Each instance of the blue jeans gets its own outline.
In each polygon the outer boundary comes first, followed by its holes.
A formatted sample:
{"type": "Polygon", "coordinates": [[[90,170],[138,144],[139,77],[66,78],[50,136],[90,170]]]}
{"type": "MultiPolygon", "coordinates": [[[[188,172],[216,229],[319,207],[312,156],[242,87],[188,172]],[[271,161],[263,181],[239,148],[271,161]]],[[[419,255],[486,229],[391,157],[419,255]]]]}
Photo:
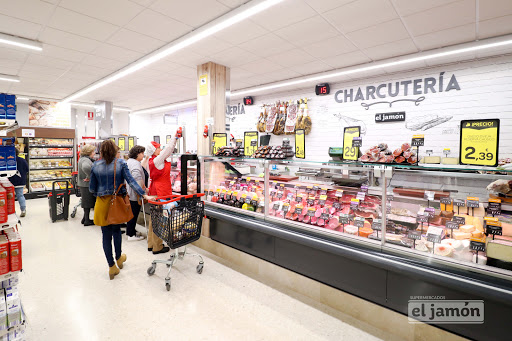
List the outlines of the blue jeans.
{"type": "Polygon", "coordinates": [[[122,237],[120,225],[110,225],[106,226],[101,226],[103,238],[103,249],[110,268],[115,264],[114,259],[112,253],[112,240],[113,238],[116,257],[116,259],[119,259],[122,253],[121,249],[122,237]]]}
{"type": "Polygon", "coordinates": [[[23,193],[24,187],[15,187],[15,196],[19,203],[21,211],[25,211],[26,209],[26,200],[23,193]]]}

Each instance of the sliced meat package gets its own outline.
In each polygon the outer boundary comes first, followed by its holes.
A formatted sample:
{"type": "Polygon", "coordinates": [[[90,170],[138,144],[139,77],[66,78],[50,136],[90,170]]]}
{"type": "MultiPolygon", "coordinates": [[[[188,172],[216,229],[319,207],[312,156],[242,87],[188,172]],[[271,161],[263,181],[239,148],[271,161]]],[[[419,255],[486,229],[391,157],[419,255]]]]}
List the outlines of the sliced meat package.
{"type": "Polygon", "coordinates": [[[277,117],[277,112],[278,110],[276,106],[272,106],[270,109],[270,113],[268,114],[265,126],[265,132],[268,133],[273,133],[277,117]]]}
{"type": "Polygon", "coordinates": [[[285,134],[293,134],[295,131],[295,127],[297,120],[297,105],[295,104],[290,104],[292,105],[288,106],[288,111],[285,126],[285,131],[284,129],[285,134]]]}

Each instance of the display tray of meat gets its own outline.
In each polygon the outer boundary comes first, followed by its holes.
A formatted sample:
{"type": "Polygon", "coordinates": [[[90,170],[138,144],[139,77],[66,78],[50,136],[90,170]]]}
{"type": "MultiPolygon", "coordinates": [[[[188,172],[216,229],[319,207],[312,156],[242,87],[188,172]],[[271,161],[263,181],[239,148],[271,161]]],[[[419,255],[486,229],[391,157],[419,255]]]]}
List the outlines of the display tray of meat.
{"type": "Polygon", "coordinates": [[[233,147],[228,147],[227,146],[219,148],[215,155],[215,156],[232,157],[239,157],[244,156],[244,152],[243,148],[233,147]]]}
{"type": "Polygon", "coordinates": [[[394,150],[389,149],[388,145],[384,143],[380,143],[380,144],[369,149],[365,151],[363,155],[359,159],[359,161],[369,163],[378,163],[389,164],[393,163],[398,164],[417,164],[417,156],[416,151],[412,149],[411,145],[408,143],[404,143],[398,148],[394,150]]]}

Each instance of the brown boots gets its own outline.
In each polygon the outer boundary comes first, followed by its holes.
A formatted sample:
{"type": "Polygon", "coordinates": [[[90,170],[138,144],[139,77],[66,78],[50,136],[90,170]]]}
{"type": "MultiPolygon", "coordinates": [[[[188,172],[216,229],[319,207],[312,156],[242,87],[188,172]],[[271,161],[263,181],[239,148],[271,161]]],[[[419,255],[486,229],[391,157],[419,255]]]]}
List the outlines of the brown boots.
{"type": "Polygon", "coordinates": [[[109,267],[109,274],[110,280],[113,280],[115,276],[119,274],[121,269],[124,267],[123,263],[126,262],[127,258],[126,254],[122,254],[118,260],[117,258],[117,265],[115,264],[111,267],[109,267]]]}

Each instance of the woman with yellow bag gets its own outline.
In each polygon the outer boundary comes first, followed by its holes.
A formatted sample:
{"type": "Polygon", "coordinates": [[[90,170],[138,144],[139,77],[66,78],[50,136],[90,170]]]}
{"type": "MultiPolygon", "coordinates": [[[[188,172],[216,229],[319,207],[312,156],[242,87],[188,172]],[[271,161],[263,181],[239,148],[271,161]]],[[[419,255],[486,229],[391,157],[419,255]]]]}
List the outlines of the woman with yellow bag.
{"type": "MultiPolygon", "coordinates": [[[[89,188],[90,192],[97,197],[94,212],[94,224],[101,227],[103,236],[103,248],[109,267],[109,276],[111,280],[118,274],[123,267],[123,263],[127,260],[127,256],[121,252],[122,237],[120,224],[113,224],[109,223],[109,211],[113,206],[111,203],[114,196],[126,196],[125,182],[140,196],[147,200],[153,198],[146,195],[144,191],[134,179],[130,173],[128,166],[124,160],[116,158],[117,148],[115,144],[110,140],[106,140],[101,144],[100,151],[100,155],[101,159],[95,162],[92,167],[89,188]],[[114,245],[116,257],[115,263],[112,253],[112,240],[114,241],[114,245]]],[[[126,222],[131,219],[129,217],[126,222]]]]}

